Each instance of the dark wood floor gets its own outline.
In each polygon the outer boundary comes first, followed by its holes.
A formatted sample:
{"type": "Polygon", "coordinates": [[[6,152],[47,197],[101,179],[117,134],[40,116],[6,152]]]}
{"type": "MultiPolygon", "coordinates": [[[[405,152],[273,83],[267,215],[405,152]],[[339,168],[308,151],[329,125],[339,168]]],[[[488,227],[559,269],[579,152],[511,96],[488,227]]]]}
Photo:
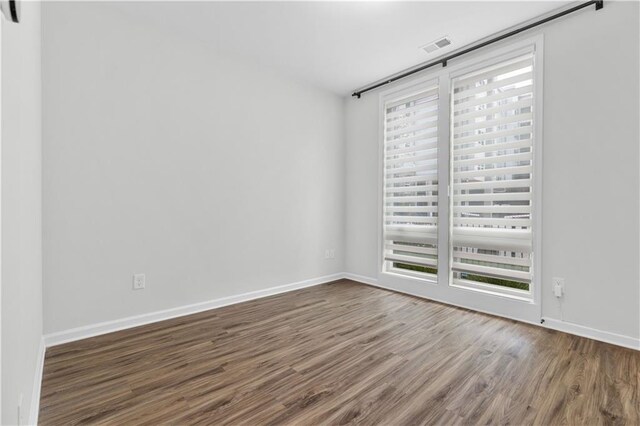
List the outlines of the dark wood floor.
{"type": "Polygon", "coordinates": [[[346,281],[341,281],[50,348],[46,352],[40,414],[40,424],[102,423],[107,424],[296,424],[300,425],[357,423],[387,425],[416,424],[640,424],[640,353],[591,340],[431,302],[346,281]]]}

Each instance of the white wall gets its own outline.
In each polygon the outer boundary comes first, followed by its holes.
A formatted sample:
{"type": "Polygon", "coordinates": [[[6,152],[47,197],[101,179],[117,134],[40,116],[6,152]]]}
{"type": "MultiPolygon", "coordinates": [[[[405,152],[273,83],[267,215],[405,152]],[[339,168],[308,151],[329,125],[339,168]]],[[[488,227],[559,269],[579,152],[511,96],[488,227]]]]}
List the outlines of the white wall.
{"type": "Polygon", "coordinates": [[[22,22],[18,25],[7,22],[2,22],[2,85],[1,89],[2,105],[1,177],[2,233],[2,298],[2,424],[18,424],[17,411],[20,393],[23,397],[21,415],[23,423],[28,421],[35,374],[42,334],[42,254],[41,223],[41,150],[40,5],[35,2],[23,2],[22,22]]]}
{"type": "MultiPolygon", "coordinates": [[[[222,56],[186,38],[143,23],[107,5],[94,2],[72,4],[52,2],[43,5],[43,130],[44,276],[45,332],[49,333],[343,272],[344,218],[344,103],[340,97],[222,56]],[[133,273],[146,273],[147,287],[143,292],[131,290],[133,273]],[[336,249],[336,259],[324,260],[325,249],[336,249]]],[[[118,6],[126,13],[126,3],[118,6]]]]}
{"type": "MultiPolygon", "coordinates": [[[[640,335],[639,219],[640,213],[638,194],[640,187],[638,165],[640,139],[638,126],[639,108],[639,22],[638,3],[606,2],[603,10],[596,12],[591,8],[528,33],[525,37],[544,33],[544,126],[542,264],[543,316],[637,339],[640,335]],[[551,278],[556,276],[566,278],[566,293],[562,311],[551,290],[551,278]]],[[[373,278],[377,277],[378,94],[369,92],[359,100],[346,99],[347,150],[346,267],[348,272],[373,278]]]]}
{"type": "MultiPolygon", "coordinates": [[[[181,36],[128,17],[125,2],[116,9],[100,3],[55,3],[43,6],[44,211],[45,333],[53,332],[265,288],[344,271],[374,278],[377,274],[377,187],[378,101],[376,93],[343,102],[335,96],[231,59],[181,36]],[[131,275],[136,272],[147,273],[147,290],[131,291],[131,275]],[[326,248],[336,248],[336,260],[324,260],[326,248]]],[[[640,337],[639,240],[638,107],[638,3],[608,2],[602,11],[585,10],[525,35],[544,34],[545,66],[544,74],[543,277],[543,316],[636,338],[640,337]],[[552,276],[565,277],[567,289],[562,311],[549,289],[552,276]]]]}

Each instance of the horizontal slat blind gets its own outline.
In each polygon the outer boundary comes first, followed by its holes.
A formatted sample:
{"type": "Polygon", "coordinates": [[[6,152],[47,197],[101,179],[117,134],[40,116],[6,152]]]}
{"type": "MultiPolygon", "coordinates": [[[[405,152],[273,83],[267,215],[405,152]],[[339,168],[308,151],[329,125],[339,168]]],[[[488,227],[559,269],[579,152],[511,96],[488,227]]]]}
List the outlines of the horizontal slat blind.
{"type": "Polygon", "coordinates": [[[437,269],[437,213],[438,207],[437,150],[438,86],[430,86],[419,92],[400,98],[394,99],[385,103],[384,184],[384,258],[388,265],[396,270],[403,269],[434,276],[437,269]]]}
{"type": "Polygon", "coordinates": [[[452,134],[452,267],[454,283],[463,284],[471,282],[529,290],[532,277],[532,222],[533,120],[533,54],[527,54],[511,60],[453,79],[452,134]]]}

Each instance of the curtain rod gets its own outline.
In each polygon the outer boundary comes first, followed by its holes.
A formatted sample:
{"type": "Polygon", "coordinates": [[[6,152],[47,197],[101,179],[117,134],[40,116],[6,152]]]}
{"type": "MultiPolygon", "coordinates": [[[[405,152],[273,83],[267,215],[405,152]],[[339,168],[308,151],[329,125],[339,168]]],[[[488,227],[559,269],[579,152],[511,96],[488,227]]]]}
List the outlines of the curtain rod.
{"type": "Polygon", "coordinates": [[[394,76],[386,78],[379,82],[369,85],[362,89],[353,92],[352,96],[359,99],[361,95],[367,92],[407,77],[432,67],[439,64],[445,67],[450,60],[508,38],[535,27],[546,23],[592,5],[595,5],[595,10],[599,10],[603,8],[604,4],[604,0],[591,0],[555,14],[495,37],[473,46],[460,50],[442,58],[425,64],[418,67],[394,76]]]}

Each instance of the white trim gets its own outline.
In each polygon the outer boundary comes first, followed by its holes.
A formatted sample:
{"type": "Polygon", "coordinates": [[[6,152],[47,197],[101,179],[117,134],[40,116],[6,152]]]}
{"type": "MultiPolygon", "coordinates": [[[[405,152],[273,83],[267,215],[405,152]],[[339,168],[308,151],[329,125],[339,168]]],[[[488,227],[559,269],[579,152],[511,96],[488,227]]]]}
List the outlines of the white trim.
{"type": "Polygon", "coordinates": [[[417,281],[423,284],[435,286],[438,285],[437,277],[434,279],[427,275],[417,272],[409,270],[404,270],[400,268],[389,268],[388,270],[379,272],[379,277],[386,276],[391,278],[395,277],[397,278],[417,281]]]}
{"type": "Polygon", "coordinates": [[[434,86],[434,88],[439,84],[437,76],[429,74],[424,76],[408,80],[401,84],[396,85],[393,90],[387,90],[381,93],[383,107],[386,102],[397,100],[417,94],[424,91],[425,87],[434,86]]]}
{"type": "Polygon", "coordinates": [[[583,337],[608,343],[636,350],[640,350],[640,339],[605,331],[600,330],[568,322],[545,317],[543,327],[583,337]]]}
{"type": "Polygon", "coordinates": [[[442,298],[427,296],[421,293],[412,291],[402,290],[386,285],[380,283],[376,280],[372,278],[364,277],[368,282],[358,280],[359,275],[350,274],[346,274],[345,278],[362,283],[363,284],[374,286],[385,290],[405,294],[429,301],[436,302],[464,309],[504,318],[535,325],[541,325],[537,322],[528,320],[506,314],[498,313],[478,308],[471,308],[463,304],[458,304],[442,298]]]}
{"type": "Polygon", "coordinates": [[[504,288],[496,289],[495,286],[469,280],[460,279],[456,282],[452,282],[451,286],[475,291],[499,297],[508,298],[526,302],[531,302],[531,294],[529,291],[509,288],[504,288]]]}
{"type": "MultiPolygon", "coordinates": [[[[40,348],[35,380],[40,381],[44,359],[44,349],[61,344],[161,321],[260,298],[331,282],[342,279],[347,279],[360,283],[421,298],[467,309],[468,307],[433,297],[428,297],[421,293],[413,292],[384,285],[376,278],[345,272],[325,276],[289,284],[213,300],[125,318],[72,329],[45,335],[40,348]]],[[[545,317],[544,327],[633,349],[640,350],[640,339],[604,331],[545,317]]],[[[483,310],[474,308],[474,310],[496,316],[507,318],[541,326],[539,322],[523,320],[509,315],[501,315],[483,310]]],[[[33,420],[33,408],[29,418],[33,420]]],[[[38,398],[40,389],[37,385],[38,398]]],[[[36,390],[34,383],[34,399],[36,390]]]]}
{"type": "Polygon", "coordinates": [[[50,347],[91,337],[174,318],[261,298],[300,289],[330,282],[344,278],[344,272],[324,276],[260,290],[221,298],[208,301],[143,314],[120,319],[80,327],[44,335],[44,340],[46,347],[50,347]]]}
{"type": "MultiPolygon", "coordinates": [[[[60,344],[121,330],[191,314],[256,299],[344,279],[379,288],[466,309],[469,309],[464,306],[409,291],[400,290],[381,284],[376,278],[345,272],[325,276],[262,290],[227,297],[214,300],[126,318],[73,329],[46,335],[41,340],[35,374],[29,418],[29,424],[37,425],[43,369],[46,348],[60,344]]],[[[502,317],[539,326],[636,350],[640,350],[640,339],[599,330],[575,324],[549,318],[545,318],[545,323],[541,324],[537,322],[527,321],[508,315],[499,315],[479,309],[473,310],[495,316],[502,317]]]]}
{"type": "Polygon", "coordinates": [[[535,120],[533,131],[533,148],[534,154],[533,163],[533,178],[532,187],[533,195],[531,216],[533,220],[532,225],[533,241],[533,279],[531,283],[533,287],[533,299],[538,308],[538,317],[542,320],[542,289],[543,277],[542,258],[543,204],[543,153],[544,141],[543,124],[544,114],[543,109],[544,101],[543,97],[544,71],[544,34],[540,34],[534,37],[534,54],[533,79],[534,87],[533,112],[535,120]]]}
{"type": "MultiPolygon", "coordinates": [[[[408,291],[399,290],[379,283],[376,278],[345,272],[325,276],[276,287],[213,300],[206,302],[179,307],[73,329],[43,336],[40,342],[34,380],[28,424],[37,426],[40,404],[41,387],[46,348],[60,344],[173,318],[291,291],[322,284],[342,279],[348,279],[358,283],[441,303],[452,306],[468,309],[464,306],[453,303],[447,300],[443,300],[408,291]]],[[[595,329],[589,327],[545,317],[543,325],[537,322],[527,321],[511,316],[489,312],[479,309],[473,310],[494,316],[502,317],[574,335],[620,346],[640,351],[640,339],[595,329]]]]}
{"type": "Polygon", "coordinates": [[[451,139],[453,128],[452,112],[453,108],[453,100],[451,94],[451,78],[447,75],[448,71],[443,68],[441,77],[439,79],[439,99],[438,136],[438,200],[438,261],[437,276],[439,288],[447,288],[452,281],[451,259],[452,248],[451,244],[452,238],[451,228],[452,220],[451,197],[451,163],[453,146],[451,139]]]}
{"type": "Polygon", "coordinates": [[[363,284],[365,284],[373,286],[380,287],[376,278],[364,276],[356,274],[350,273],[344,273],[344,274],[343,278],[347,279],[363,284]]]}
{"type": "Polygon", "coordinates": [[[34,374],[34,380],[30,405],[28,424],[37,426],[38,422],[40,403],[41,388],[43,376],[43,371],[46,349],[44,337],[41,337],[38,352],[36,363],[36,368],[34,374]]]}
{"type": "MultiPolygon", "coordinates": [[[[473,310],[494,316],[501,317],[542,327],[552,329],[569,334],[591,339],[632,349],[640,350],[640,339],[632,337],[595,329],[589,327],[545,317],[544,324],[533,321],[526,321],[519,318],[507,315],[498,314],[478,309],[471,309],[473,310]]],[[[437,302],[452,306],[468,309],[467,307],[453,303],[449,301],[425,296],[422,294],[405,291],[381,284],[377,279],[350,273],[345,273],[344,278],[364,284],[390,291],[405,294],[423,299],[437,302]]]]}
{"type": "MultiPolygon", "coordinates": [[[[0,192],[0,379],[2,376],[2,352],[3,354],[2,345],[2,292],[2,249],[2,215],[1,190],[0,192]]],[[[2,29],[3,25],[2,23],[3,19],[0,15],[0,147],[4,145],[2,141],[2,98],[2,55],[2,29]]],[[[3,401],[2,394],[2,387],[0,384],[0,424],[2,421],[2,405],[1,401],[3,401]]],[[[2,170],[1,165],[2,161],[2,157],[0,154],[0,178],[2,175],[2,170]]],[[[0,189],[2,185],[1,177],[0,180],[0,189]]]]}

